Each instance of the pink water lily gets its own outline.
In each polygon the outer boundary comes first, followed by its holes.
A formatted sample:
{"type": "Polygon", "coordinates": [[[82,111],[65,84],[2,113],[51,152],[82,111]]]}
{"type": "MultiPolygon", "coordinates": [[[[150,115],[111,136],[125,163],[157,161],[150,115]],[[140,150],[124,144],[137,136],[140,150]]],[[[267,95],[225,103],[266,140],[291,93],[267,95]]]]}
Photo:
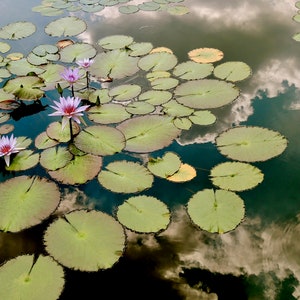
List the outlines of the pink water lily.
{"type": "Polygon", "coordinates": [[[54,113],[49,114],[49,116],[62,116],[62,128],[63,130],[69,120],[72,119],[79,124],[80,124],[80,118],[83,114],[82,112],[86,110],[89,106],[90,105],[86,105],[80,106],[81,99],[77,97],[70,97],[68,96],[67,98],[63,97],[60,97],[60,102],[54,101],[55,105],[55,106],[50,105],[52,108],[56,110],[54,113]]]}
{"type": "Polygon", "coordinates": [[[19,151],[25,149],[21,147],[18,147],[17,138],[16,139],[13,135],[13,133],[10,138],[6,136],[2,136],[0,140],[0,157],[4,157],[5,162],[8,167],[10,164],[10,156],[11,154],[19,152],[19,151]]]}
{"type": "Polygon", "coordinates": [[[62,78],[68,82],[71,86],[81,78],[81,76],[79,72],[79,68],[65,68],[63,72],[60,74],[62,78]]]}
{"type": "Polygon", "coordinates": [[[93,59],[85,58],[81,60],[79,60],[76,62],[78,66],[79,66],[85,69],[89,68],[93,63],[94,61],[93,59]]]}

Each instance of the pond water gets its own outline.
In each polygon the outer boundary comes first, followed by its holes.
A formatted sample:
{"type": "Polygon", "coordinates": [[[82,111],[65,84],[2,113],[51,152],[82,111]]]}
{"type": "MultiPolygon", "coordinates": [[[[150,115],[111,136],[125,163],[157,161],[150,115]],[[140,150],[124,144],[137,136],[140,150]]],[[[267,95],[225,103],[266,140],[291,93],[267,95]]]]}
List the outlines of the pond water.
{"type": "MultiPolygon", "coordinates": [[[[21,52],[26,56],[38,44],[56,44],[59,38],[45,34],[44,28],[50,22],[64,16],[72,15],[83,19],[87,25],[87,30],[73,39],[94,45],[99,39],[113,35],[129,35],[137,42],[149,42],[155,47],[166,47],[172,50],[180,62],[188,61],[188,51],[204,47],[220,49],[225,55],[221,62],[242,61],[251,67],[252,73],[250,77],[237,84],[241,91],[240,97],[231,104],[216,110],[217,122],[210,126],[195,126],[183,132],[177,140],[156,154],[160,155],[167,151],[177,152],[182,161],[196,168],[197,176],[191,180],[180,184],[155,178],[156,185],[144,192],[159,199],[169,207],[172,213],[171,221],[167,229],[157,234],[139,234],[128,230],[126,249],[119,261],[111,268],[97,272],[82,272],[64,268],[65,285],[59,299],[155,299],[254,299],[279,300],[300,299],[300,192],[300,54],[300,44],[291,37],[300,30],[300,24],[292,20],[297,11],[294,1],[252,0],[188,0],[178,3],[187,7],[190,13],[179,15],[173,15],[164,11],[140,11],[134,14],[120,14],[116,5],[108,6],[102,11],[95,13],[65,11],[60,16],[43,16],[31,9],[41,4],[39,0],[2,0],[0,4],[1,12],[0,27],[16,21],[30,21],[37,26],[36,33],[23,39],[9,41],[11,48],[8,53],[21,52]],[[246,216],[236,229],[225,234],[209,233],[192,225],[185,208],[188,200],[195,191],[213,188],[208,176],[210,169],[219,163],[228,161],[216,148],[215,139],[218,134],[237,125],[260,126],[280,132],[288,141],[288,146],[282,154],[269,160],[254,163],[264,174],[263,182],[254,188],[239,193],[245,204],[246,216]]],[[[113,193],[99,186],[95,179],[78,186],[60,185],[61,190],[70,201],[83,202],[77,207],[90,207],[111,214],[129,195],[113,193]]],[[[1,263],[23,254],[44,253],[43,233],[50,220],[41,224],[17,233],[0,233],[0,259],[1,263]]],[[[48,106],[44,111],[18,119],[10,119],[6,123],[14,125],[13,135],[35,138],[53,121],[48,115],[52,111],[48,106]]],[[[24,171],[0,175],[1,182],[20,174],[33,175],[38,173],[49,177],[43,169],[38,167],[24,171]]],[[[137,74],[131,82],[140,83],[137,74]]],[[[108,156],[105,164],[117,158],[108,156]]],[[[117,159],[124,159],[124,154],[118,154],[117,159]]],[[[49,92],[49,98],[58,96],[49,92]]],[[[50,104],[46,98],[42,103],[50,104]]],[[[139,3],[144,1],[129,1],[139,3]]]]}

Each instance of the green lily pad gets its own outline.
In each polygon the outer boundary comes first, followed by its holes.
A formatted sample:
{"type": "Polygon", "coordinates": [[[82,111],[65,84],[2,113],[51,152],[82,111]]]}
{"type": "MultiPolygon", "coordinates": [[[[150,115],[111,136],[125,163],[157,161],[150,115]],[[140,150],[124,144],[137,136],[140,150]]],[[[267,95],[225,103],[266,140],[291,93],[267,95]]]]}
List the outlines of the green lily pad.
{"type": "Polygon", "coordinates": [[[12,160],[9,167],[6,166],[6,170],[11,171],[21,171],[26,170],[32,168],[38,164],[39,160],[39,154],[37,153],[35,153],[31,150],[22,150],[16,154],[12,160]]]}
{"type": "Polygon", "coordinates": [[[219,151],[224,155],[232,159],[240,161],[249,162],[265,161],[281,154],[286,149],[288,140],[278,132],[266,128],[253,126],[240,126],[238,127],[232,128],[220,134],[216,139],[216,144],[219,151]]]}
{"type": "Polygon", "coordinates": [[[141,116],[135,117],[131,119],[126,120],[118,125],[117,128],[125,135],[126,143],[125,150],[134,152],[143,153],[151,152],[157,150],[161,149],[170,145],[175,138],[179,135],[181,131],[177,128],[176,128],[172,122],[172,118],[164,116],[156,115],[148,115],[146,116],[141,116]]]}
{"type": "Polygon", "coordinates": [[[68,163],[64,167],[57,170],[47,172],[49,175],[56,180],[64,184],[75,185],[79,184],[83,184],[93,179],[99,172],[102,166],[102,157],[89,154],[84,155],[75,155],[72,160],[68,163]]]}
{"type": "Polygon", "coordinates": [[[148,54],[153,48],[153,45],[151,43],[147,42],[143,42],[139,43],[135,42],[126,47],[128,47],[131,50],[130,55],[131,56],[140,56],[148,54]]]}
{"type": "Polygon", "coordinates": [[[0,229],[4,231],[17,232],[40,223],[50,215],[57,207],[60,200],[60,193],[56,184],[46,179],[35,176],[31,177],[23,175],[9,179],[2,183],[0,183],[0,192],[1,196],[0,209],[0,229]]]}
{"type": "Polygon", "coordinates": [[[177,118],[173,119],[173,122],[176,127],[182,130],[188,130],[192,127],[192,123],[190,119],[186,117],[179,117],[181,118],[177,118]]]}
{"type": "Polygon", "coordinates": [[[180,165],[180,167],[177,172],[176,172],[172,175],[168,177],[167,176],[167,180],[174,182],[184,182],[189,181],[196,177],[197,174],[195,168],[189,164],[183,163],[180,165]]]}
{"type": "Polygon", "coordinates": [[[144,2],[140,4],[138,4],[138,8],[141,10],[146,11],[155,11],[159,9],[160,9],[160,5],[158,3],[151,1],[146,1],[148,2],[144,2]]]}
{"type": "Polygon", "coordinates": [[[252,165],[247,163],[237,162],[225,162],[217,165],[211,169],[210,174],[210,178],[213,184],[218,187],[225,190],[238,191],[242,191],[252,189],[263,181],[264,176],[260,169],[252,165]]]}
{"type": "Polygon", "coordinates": [[[44,71],[44,69],[40,67],[34,65],[28,62],[28,60],[24,58],[20,58],[22,59],[14,60],[10,61],[8,65],[7,64],[7,69],[8,69],[10,73],[20,76],[26,76],[31,73],[34,73],[38,75],[42,74],[44,71]]]}
{"type": "Polygon", "coordinates": [[[155,111],[155,106],[151,104],[144,101],[134,101],[132,102],[126,106],[126,111],[127,111],[132,114],[139,115],[145,115],[151,113],[155,111]]]}
{"type": "Polygon", "coordinates": [[[16,40],[27,37],[31,35],[36,31],[36,27],[33,23],[26,21],[20,21],[12,23],[0,28],[0,38],[4,39],[15,40],[16,40]]]}
{"type": "Polygon", "coordinates": [[[34,6],[32,9],[33,12],[39,12],[41,15],[46,16],[58,16],[63,14],[65,12],[62,9],[54,8],[50,6],[42,5],[36,5],[38,6],[34,6]]]}
{"type": "Polygon", "coordinates": [[[75,137],[74,142],[75,146],[80,150],[91,154],[104,156],[108,155],[112,155],[121,152],[125,145],[125,139],[123,133],[117,129],[113,127],[107,126],[96,125],[90,126],[84,129],[75,137]]]}
{"type": "Polygon", "coordinates": [[[170,221],[170,212],[167,206],[162,202],[155,197],[147,196],[136,196],[128,199],[121,205],[117,208],[117,217],[120,223],[127,227],[127,228],[136,232],[145,233],[155,233],[166,229],[170,221]]]}
{"type": "MultiPolygon", "coordinates": [[[[49,124],[46,130],[46,132],[49,138],[50,138],[53,140],[60,142],[67,142],[71,140],[69,124],[64,127],[64,129],[62,129],[62,124],[59,122],[53,122],[49,124]]],[[[73,135],[75,135],[79,133],[80,132],[80,128],[78,124],[74,122],[72,122],[72,127],[73,135]]]]}
{"type": "Polygon", "coordinates": [[[152,71],[154,72],[149,72],[146,74],[146,78],[151,82],[157,79],[162,78],[169,78],[171,77],[171,73],[167,71],[152,71]]]}
{"type": "Polygon", "coordinates": [[[95,48],[91,45],[87,43],[74,43],[63,48],[60,52],[60,60],[63,62],[69,63],[73,62],[87,58],[93,58],[96,54],[97,52],[95,48]]]}
{"type": "Polygon", "coordinates": [[[174,117],[179,117],[190,116],[194,111],[194,109],[190,108],[178,103],[176,100],[170,100],[170,101],[162,105],[163,109],[163,112],[168,115],[174,117]]]}
{"type": "Polygon", "coordinates": [[[171,14],[172,15],[184,15],[190,12],[189,8],[183,5],[175,5],[173,6],[167,7],[167,12],[171,14]]]}
{"type": "Polygon", "coordinates": [[[151,187],[154,179],[152,174],[142,165],[138,163],[129,161],[115,161],[108,164],[105,169],[102,169],[98,176],[98,180],[103,187],[114,192],[119,193],[137,193],[142,191],[151,187]]]}
{"type": "Polygon", "coordinates": [[[180,103],[186,106],[197,109],[204,109],[217,108],[228,104],[234,101],[238,97],[239,93],[238,88],[231,83],[212,79],[205,79],[201,80],[195,80],[186,82],[176,87],[175,92],[176,100],[180,103]]]}
{"type": "Polygon", "coordinates": [[[95,272],[101,269],[111,268],[119,259],[122,255],[125,247],[125,235],[123,227],[111,216],[105,213],[98,211],[93,211],[79,210],[68,213],[62,218],[58,219],[48,226],[44,236],[46,251],[62,265],[68,268],[82,271],[95,272]],[[72,251],[65,251],[72,248],[72,251]]]}
{"type": "Polygon", "coordinates": [[[212,233],[226,233],[236,228],[244,218],[245,212],[244,202],[238,195],[233,192],[219,189],[218,190],[206,189],[195,193],[189,200],[187,204],[187,211],[192,221],[193,222],[202,229],[212,233]]]}
{"type": "Polygon", "coordinates": [[[161,105],[169,101],[172,97],[173,96],[171,92],[167,91],[159,90],[151,90],[144,92],[139,95],[138,98],[141,101],[145,101],[153,105],[161,105]]]}
{"type": "Polygon", "coordinates": [[[35,139],[35,147],[38,149],[44,149],[52,147],[58,144],[58,141],[56,141],[50,138],[49,137],[46,132],[41,132],[35,139]]]}
{"type": "Polygon", "coordinates": [[[64,66],[59,64],[51,63],[47,63],[46,65],[42,67],[44,71],[43,73],[39,75],[40,78],[44,80],[45,88],[44,86],[43,90],[51,90],[56,89],[57,85],[58,82],[61,81],[61,75],[60,75],[64,70],[64,66]]]}
{"type": "Polygon", "coordinates": [[[216,116],[209,111],[207,110],[203,110],[199,111],[194,111],[193,114],[188,117],[192,122],[193,124],[202,125],[210,125],[215,123],[217,118],[216,117],[216,116]]]}
{"type": "Polygon", "coordinates": [[[139,85],[133,84],[124,84],[122,85],[116,86],[110,89],[109,92],[109,96],[113,97],[115,101],[127,101],[132,99],[136,97],[140,94],[141,90],[141,88],[139,85]]]}
{"type": "Polygon", "coordinates": [[[4,42],[0,42],[0,51],[1,53],[5,53],[9,51],[11,48],[11,47],[8,43],[4,42]]]}
{"type": "Polygon", "coordinates": [[[36,259],[35,255],[22,255],[6,262],[0,268],[0,299],[19,300],[19,299],[26,300],[55,300],[59,298],[63,290],[65,282],[63,268],[49,256],[39,255],[36,259]]]}
{"type": "Polygon", "coordinates": [[[57,147],[52,147],[47,149],[42,152],[41,153],[40,160],[40,164],[45,168],[48,170],[54,170],[59,169],[65,166],[72,160],[73,156],[68,150],[66,147],[59,146],[57,147]]]}
{"type": "Polygon", "coordinates": [[[20,76],[22,77],[18,77],[8,80],[6,83],[3,87],[3,89],[6,93],[10,93],[14,94],[17,99],[24,100],[37,100],[41,98],[44,94],[44,93],[40,88],[44,86],[43,80],[36,76],[20,76]]]}
{"type": "Polygon", "coordinates": [[[250,66],[243,62],[233,61],[231,62],[226,62],[215,67],[214,72],[214,76],[221,79],[233,82],[241,81],[247,78],[251,75],[252,72],[250,66]]]}
{"type": "Polygon", "coordinates": [[[91,75],[100,78],[105,78],[109,77],[115,79],[121,79],[127,76],[130,76],[134,74],[139,71],[137,64],[138,58],[129,56],[126,51],[118,50],[114,50],[102,53],[95,55],[94,62],[90,68],[91,75]]]}
{"type": "Polygon", "coordinates": [[[179,84],[179,80],[178,80],[174,78],[158,78],[156,79],[151,81],[151,85],[154,90],[166,90],[174,88],[179,84]]]}
{"type": "Polygon", "coordinates": [[[135,13],[139,11],[139,7],[136,5],[127,5],[123,6],[120,6],[118,9],[120,13],[126,14],[130,14],[135,13]]]}
{"type": "Polygon", "coordinates": [[[147,167],[150,171],[152,173],[156,176],[167,179],[166,178],[172,175],[178,171],[181,165],[181,160],[179,156],[175,153],[171,152],[166,152],[162,157],[158,157],[156,158],[150,157],[147,167]]]}
{"type": "Polygon", "coordinates": [[[177,65],[174,69],[173,74],[178,77],[182,79],[191,80],[198,79],[202,79],[212,74],[214,68],[212,64],[209,63],[205,64],[197,63],[192,61],[188,61],[177,65]]]}
{"type": "MultiPolygon", "coordinates": [[[[92,103],[97,103],[98,99],[100,102],[100,104],[104,104],[109,102],[113,99],[111,98],[113,97],[109,96],[109,90],[106,88],[102,88],[91,92],[89,96],[89,101],[92,103]]],[[[89,111],[90,113],[90,110],[89,111]]]]}
{"type": "Polygon", "coordinates": [[[51,22],[45,27],[45,31],[48,35],[58,37],[64,36],[65,37],[70,36],[74,36],[78,35],[86,30],[87,27],[86,23],[82,20],[76,17],[72,16],[66,16],[68,17],[63,17],[59,19],[55,20],[51,22]]]}
{"type": "Polygon", "coordinates": [[[104,10],[105,6],[104,6],[100,4],[97,4],[93,5],[81,5],[82,12],[83,11],[90,13],[94,13],[99,12],[103,10],[104,10]]]}
{"type": "Polygon", "coordinates": [[[131,36],[121,35],[114,35],[106,37],[105,37],[99,40],[98,40],[97,44],[101,46],[102,48],[111,50],[115,49],[119,49],[127,47],[131,44],[132,44],[134,40],[131,36]]]}
{"type": "Polygon", "coordinates": [[[111,124],[118,123],[130,118],[131,117],[131,113],[129,113],[126,109],[126,107],[120,104],[111,103],[108,103],[97,106],[91,107],[88,112],[88,117],[91,121],[102,124],[111,124]]]}
{"type": "Polygon", "coordinates": [[[138,63],[139,68],[145,71],[151,71],[149,70],[156,71],[167,71],[175,67],[178,61],[176,56],[174,54],[166,52],[154,52],[156,53],[151,53],[141,58],[140,59],[138,63]]]}

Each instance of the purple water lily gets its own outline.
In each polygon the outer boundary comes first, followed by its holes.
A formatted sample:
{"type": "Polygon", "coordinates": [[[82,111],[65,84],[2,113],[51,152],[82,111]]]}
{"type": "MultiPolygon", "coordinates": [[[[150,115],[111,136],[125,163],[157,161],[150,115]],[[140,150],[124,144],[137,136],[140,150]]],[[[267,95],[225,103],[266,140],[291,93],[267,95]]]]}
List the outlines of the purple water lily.
{"type": "Polygon", "coordinates": [[[19,152],[19,151],[25,149],[21,147],[18,147],[17,138],[16,139],[13,135],[13,133],[10,138],[6,136],[2,136],[0,140],[0,157],[4,157],[5,162],[8,167],[10,164],[10,156],[11,154],[19,152]]]}
{"type": "Polygon", "coordinates": [[[73,120],[72,119],[79,124],[80,124],[80,118],[83,114],[82,112],[86,110],[89,106],[90,105],[86,105],[80,106],[81,99],[77,97],[70,97],[68,96],[67,98],[63,97],[60,97],[60,102],[54,101],[55,105],[56,106],[50,106],[57,111],[53,113],[49,114],[49,116],[62,116],[62,128],[63,130],[69,120],[73,120]]]}
{"type": "Polygon", "coordinates": [[[79,68],[65,68],[63,72],[60,74],[62,78],[68,82],[71,86],[81,78],[81,75],[79,73],[79,68]]]}
{"type": "Polygon", "coordinates": [[[85,69],[89,68],[93,63],[94,61],[93,59],[85,58],[81,60],[79,60],[76,62],[78,66],[79,66],[85,69]]]}

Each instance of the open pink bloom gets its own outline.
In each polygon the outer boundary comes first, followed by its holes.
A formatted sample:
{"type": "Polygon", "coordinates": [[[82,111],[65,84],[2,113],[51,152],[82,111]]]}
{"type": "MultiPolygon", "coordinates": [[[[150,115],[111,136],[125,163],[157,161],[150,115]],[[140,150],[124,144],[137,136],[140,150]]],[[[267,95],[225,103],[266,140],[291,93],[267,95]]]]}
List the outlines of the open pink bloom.
{"type": "Polygon", "coordinates": [[[7,166],[11,165],[10,164],[10,156],[11,154],[19,152],[19,151],[25,149],[17,146],[17,140],[12,134],[10,138],[9,138],[6,136],[2,136],[0,140],[0,157],[4,156],[4,159],[7,166]]]}
{"type": "Polygon", "coordinates": [[[93,63],[95,61],[92,59],[84,58],[83,60],[79,60],[75,63],[78,63],[76,64],[85,69],[89,68],[93,63]]]}
{"type": "Polygon", "coordinates": [[[77,81],[80,79],[81,75],[79,73],[79,68],[65,68],[63,72],[60,74],[63,79],[67,81],[70,85],[72,85],[77,81]]]}
{"type": "Polygon", "coordinates": [[[82,112],[86,110],[89,106],[90,105],[86,105],[80,106],[81,99],[77,97],[70,97],[68,96],[67,98],[63,97],[60,97],[60,102],[54,101],[54,102],[56,106],[50,106],[57,111],[53,113],[49,114],[49,116],[62,116],[62,130],[65,127],[69,119],[72,119],[79,124],[80,124],[80,118],[78,118],[84,114],[82,112]]]}

